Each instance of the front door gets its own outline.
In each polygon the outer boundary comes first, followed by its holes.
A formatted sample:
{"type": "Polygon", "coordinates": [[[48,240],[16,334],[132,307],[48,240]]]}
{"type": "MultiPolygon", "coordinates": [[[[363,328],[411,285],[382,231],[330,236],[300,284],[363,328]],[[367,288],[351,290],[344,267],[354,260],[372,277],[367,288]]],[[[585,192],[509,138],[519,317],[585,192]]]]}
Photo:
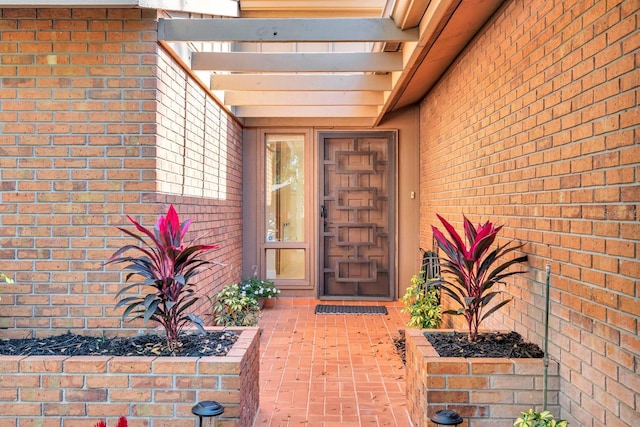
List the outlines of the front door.
{"type": "Polygon", "coordinates": [[[320,160],[320,224],[319,289],[320,297],[348,299],[393,299],[395,292],[395,168],[396,132],[365,132],[331,133],[319,133],[320,160]]]}

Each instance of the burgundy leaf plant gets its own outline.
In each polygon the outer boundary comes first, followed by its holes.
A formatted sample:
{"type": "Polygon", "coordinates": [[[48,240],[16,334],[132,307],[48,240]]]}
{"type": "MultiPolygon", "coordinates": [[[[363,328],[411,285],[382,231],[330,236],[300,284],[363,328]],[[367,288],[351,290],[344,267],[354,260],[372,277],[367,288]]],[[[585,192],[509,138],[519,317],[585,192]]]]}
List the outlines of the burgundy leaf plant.
{"type": "Polygon", "coordinates": [[[116,303],[116,308],[126,306],[121,318],[142,318],[146,324],[150,319],[157,322],[165,329],[167,346],[173,352],[179,343],[179,335],[186,326],[193,325],[204,334],[201,317],[189,312],[189,308],[198,300],[194,285],[191,281],[202,268],[213,263],[202,258],[203,253],[219,248],[219,245],[185,244],[184,237],[191,223],[190,219],[181,223],[174,207],[170,205],[166,216],[160,216],[153,230],[143,226],[128,215],[129,220],[141,234],[119,227],[121,231],[137,240],[139,244],[128,244],[117,250],[106,263],[128,263],[123,269],[131,271],[126,275],[126,282],[133,278],[137,281],[121,288],[115,297],[123,297],[116,303]],[[125,296],[131,289],[141,285],[150,291],[145,295],[125,296]]]}
{"type": "MultiPolygon", "coordinates": [[[[128,423],[126,417],[124,416],[120,416],[117,423],[116,427],[128,427],[128,423]]],[[[101,420],[96,423],[94,427],[107,427],[107,423],[103,420],[101,420]]]]}
{"type": "Polygon", "coordinates": [[[478,337],[478,329],[481,322],[490,315],[511,301],[511,299],[505,299],[489,308],[491,301],[502,292],[490,290],[497,283],[505,283],[504,279],[513,275],[524,273],[526,271],[506,271],[512,265],[527,262],[527,255],[519,256],[505,261],[501,260],[507,255],[522,248],[523,244],[511,246],[511,242],[490,250],[502,226],[497,227],[492,223],[488,221],[476,227],[464,216],[464,226],[465,236],[469,246],[466,246],[464,241],[451,225],[441,216],[437,215],[449,236],[450,240],[436,227],[432,226],[434,238],[447,257],[442,263],[442,272],[444,276],[437,283],[443,292],[461,307],[456,310],[446,310],[444,314],[463,315],[468,325],[469,341],[475,341],[478,337]]]}

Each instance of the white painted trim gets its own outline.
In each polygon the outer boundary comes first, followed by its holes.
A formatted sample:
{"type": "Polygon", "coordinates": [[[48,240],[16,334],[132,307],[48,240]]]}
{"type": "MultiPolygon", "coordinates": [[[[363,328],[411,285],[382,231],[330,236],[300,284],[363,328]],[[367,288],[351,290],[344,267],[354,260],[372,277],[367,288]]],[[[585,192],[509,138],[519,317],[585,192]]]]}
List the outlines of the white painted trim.
{"type": "Polygon", "coordinates": [[[293,75],[241,74],[213,74],[210,78],[210,86],[212,90],[260,91],[323,91],[327,90],[350,91],[370,90],[375,91],[390,91],[392,87],[391,75],[340,75],[336,74],[330,75],[323,74],[319,75],[309,75],[299,74],[293,75]]]}
{"type": "Polygon", "coordinates": [[[239,17],[239,2],[235,0],[138,0],[140,7],[154,9],[188,12],[210,15],[220,16],[235,17],[239,17]]]}
{"type": "Polygon", "coordinates": [[[194,13],[217,16],[239,17],[239,3],[235,0],[0,0],[0,7],[56,8],[61,7],[84,8],[94,8],[98,7],[109,8],[139,8],[194,13]]]}
{"type": "Polygon", "coordinates": [[[393,6],[391,16],[400,28],[404,29],[418,26],[426,10],[430,3],[430,0],[396,0],[393,6]]]}
{"type": "Polygon", "coordinates": [[[118,7],[129,8],[138,7],[138,0],[61,0],[0,0],[0,7],[15,7],[44,8],[71,7],[85,7],[89,8],[96,7],[118,7]]]}
{"type": "Polygon", "coordinates": [[[243,11],[261,11],[284,10],[309,11],[333,11],[337,10],[341,12],[348,11],[374,11],[379,13],[384,8],[385,0],[320,0],[316,1],[312,0],[242,0],[241,6],[243,11]]]}
{"type": "Polygon", "coordinates": [[[368,42],[381,41],[416,41],[418,37],[418,30],[414,29],[403,31],[398,28],[393,20],[389,18],[345,18],[329,19],[297,18],[275,19],[245,18],[232,20],[228,19],[159,19],[158,40],[173,41],[221,41],[254,42],[349,42],[364,41],[368,42]]]}
{"type": "Polygon", "coordinates": [[[255,53],[237,52],[229,53],[194,52],[192,56],[191,70],[211,70],[245,72],[377,72],[398,71],[402,70],[402,53],[389,53],[255,53]]]}

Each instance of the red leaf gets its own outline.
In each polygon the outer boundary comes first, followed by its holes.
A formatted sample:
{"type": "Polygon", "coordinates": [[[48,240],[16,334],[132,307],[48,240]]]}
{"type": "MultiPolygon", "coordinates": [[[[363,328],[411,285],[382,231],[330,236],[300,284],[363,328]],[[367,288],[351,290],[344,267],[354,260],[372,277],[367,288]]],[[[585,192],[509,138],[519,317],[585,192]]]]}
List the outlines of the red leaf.
{"type": "Polygon", "coordinates": [[[107,427],[107,426],[104,420],[102,420],[98,421],[95,425],[95,427],[107,427]]]}
{"type": "Polygon", "coordinates": [[[128,427],[128,423],[127,420],[125,416],[121,416],[119,419],[116,427],[128,427]]]}
{"type": "Polygon", "coordinates": [[[459,252],[463,254],[464,258],[468,258],[467,257],[468,252],[465,245],[463,241],[451,224],[447,222],[444,218],[437,214],[436,215],[440,220],[451,237],[454,245],[459,252]]]}

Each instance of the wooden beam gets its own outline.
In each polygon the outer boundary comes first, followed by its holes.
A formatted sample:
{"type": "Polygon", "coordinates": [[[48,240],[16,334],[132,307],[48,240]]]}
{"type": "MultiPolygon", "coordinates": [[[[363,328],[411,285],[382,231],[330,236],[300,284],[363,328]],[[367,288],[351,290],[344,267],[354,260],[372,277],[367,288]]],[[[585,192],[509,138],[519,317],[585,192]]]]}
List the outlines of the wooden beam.
{"type": "Polygon", "coordinates": [[[245,72],[379,72],[398,71],[402,70],[402,54],[398,52],[390,53],[255,53],[235,52],[231,53],[225,52],[194,52],[192,56],[191,70],[211,70],[245,72]]]}
{"type": "Polygon", "coordinates": [[[235,116],[240,117],[286,117],[290,118],[299,117],[366,117],[375,118],[378,114],[379,108],[375,106],[240,106],[234,108],[235,116]]]}
{"type": "Polygon", "coordinates": [[[403,31],[398,28],[393,20],[386,18],[348,18],[326,19],[303,18],[271,19],[250,18],[234,19],[191,19],[160,19],[158,26],[158,39],[166,41],[201,41],[268,42],[324,42],[391,41],[395,42],[410,41],[416,41],[419,35],[417,29],[403,31]]]}
{"type": "Polygon", "coordinates": [[[322,91],[326,90],[349,91],[369,90],[374,91],[390,91],[392,88],[391,75],[369,75],[361,74],[355,75],[323,74],[309,75],[297,74],[293,75],[289,74],[270,75],[262,74],[212,74],[210,78],[210,89],[215,90],[248,91],[322,91]]]}
{"type": "Polygon", "coordinates": [[[229,91],[231,92],[225,92],[224,100],[225,104],[235,106],[284,105],[312,106],[349,105],[382,105],[384,100],[381,92],[366,91],[356,92],[329,91],[317,92],[278,92],[274,91],[252,92],[229,91]]]}

